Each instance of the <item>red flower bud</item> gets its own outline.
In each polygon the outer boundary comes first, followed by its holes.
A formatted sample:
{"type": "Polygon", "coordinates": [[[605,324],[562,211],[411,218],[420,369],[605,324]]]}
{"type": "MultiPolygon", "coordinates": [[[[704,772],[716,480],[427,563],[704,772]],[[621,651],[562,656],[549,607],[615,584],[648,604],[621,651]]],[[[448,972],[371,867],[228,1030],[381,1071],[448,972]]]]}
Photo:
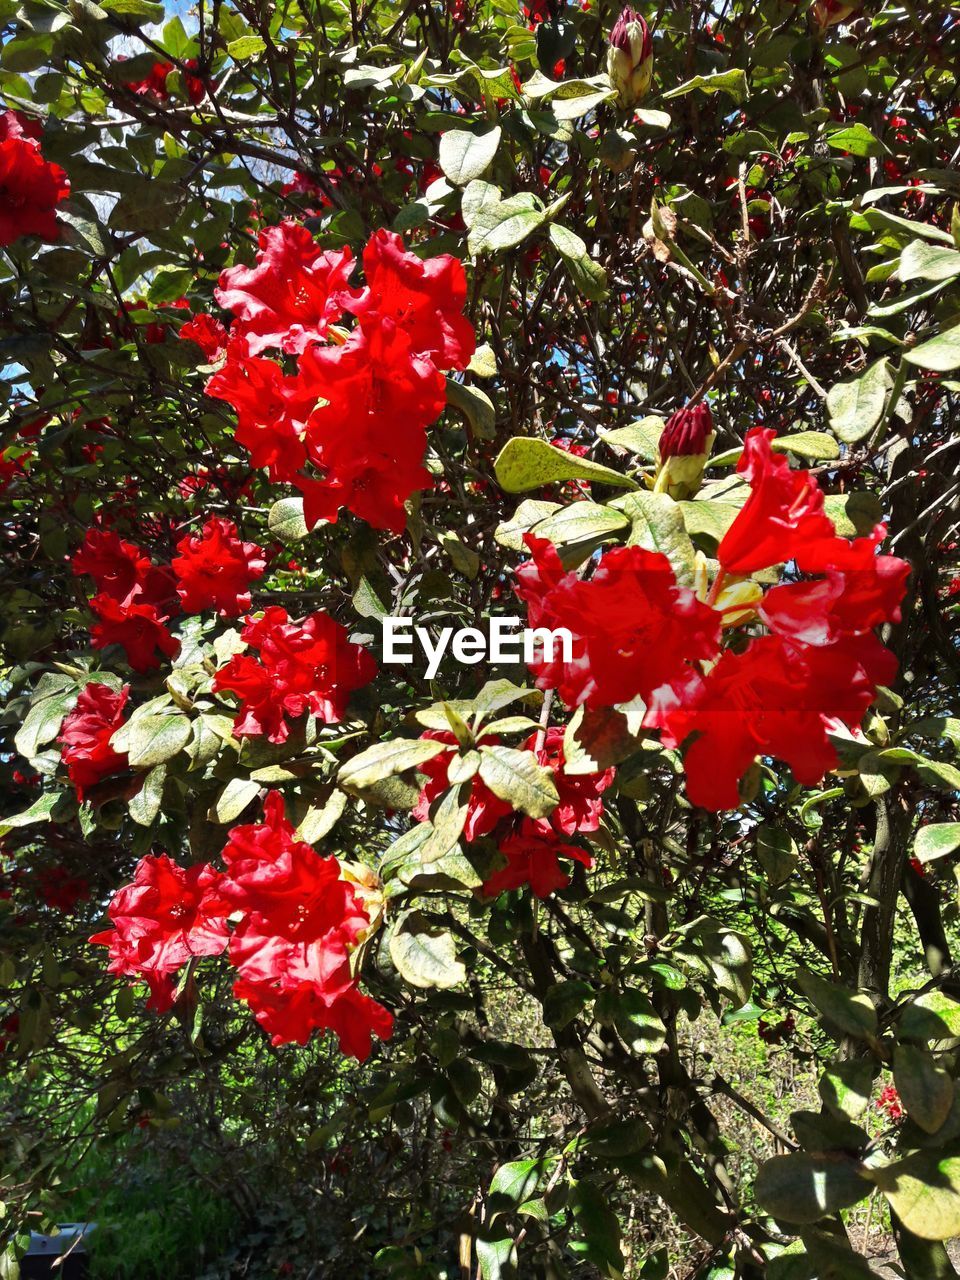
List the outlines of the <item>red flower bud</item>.
{"type": "Polygon", "coordinates": [[[643,17],[630,6],[625,6],[610,33],[607,61],[608,73],[613,87],[617,90],[619,103],[624,107],[632,107],[647,94],[652,79],[653,61],[652,35],[643,17]]]}
{"type": "Polygon", "coordinates": [[[711,412],[707,404],[701,401],[693,407],[686,406],[678,410],[667,420],[659,440],[659,450],[661,461],[669,457],[689,456],[706,453],[707,447],[707,438],[714,430],[711,412]]]}

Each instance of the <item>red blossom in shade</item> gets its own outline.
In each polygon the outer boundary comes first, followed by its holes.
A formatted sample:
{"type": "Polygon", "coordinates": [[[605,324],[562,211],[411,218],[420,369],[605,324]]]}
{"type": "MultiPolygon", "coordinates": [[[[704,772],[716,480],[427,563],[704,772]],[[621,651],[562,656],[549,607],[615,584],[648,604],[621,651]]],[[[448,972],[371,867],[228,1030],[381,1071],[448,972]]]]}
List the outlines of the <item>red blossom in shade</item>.
{"type": "Polygon", "coordinates": [[[838,763],[836,752],[826,735],[837,720],[849,727],[857,725],[876,696],[877,685],[890,683],[896,672],[896,660],[872,634],[844,638],[825,646],[793,645],[776,635],[754,639],[743,653],[725,652],[707,676],[686,690],[682,702],[667,709],[661,717],[664,745],[676,747],[693,737],[684,758],[688,795],[693,803],[712,810],[735,807],[739,802],[738,783],[757,756],[774,756],[787,762],[798,782],[811,787],[838,763]]]}
{"type": "Polygon", "coordinates": [[[127,661],[134,670],[141,673],[160,667],[161,663],[158,653],[172,659],[179,651],[181,642],[164,626],[164,619],[156,605],[137,601],[122,605],[108,595],[99,594],[90,601],[90,607],[99,620],[90,630],[93,647],[99,649],[115,643],[124,647],[127,661]]]}
{"type": "Polygon", "coordinates": [[[716,557],[726,573],[747,574],[796,558],[810,542],[834,537],[834,526],[824,511],[823,495],[814,477],[805,471],[792,469],[787,459],[774,453],[770,445],[776,432],[765,428],[754,428],[747,434],[738,469],[751,487],[750,495],[720,543],[716,557]]]}
{"type": "MultiPolygon", "coordinates": [[[[418,769],[426,779],[412,813],[413,817],[421,822],[429,820],[431,804],[450,788],[448,774],[454,751],[459,745],[454,735],[448,731],[427,730],[421,735],[422,739],[450,744],[451,750],[442,752],[419,765],[418,769]]],[[[463,836],[469,842],[477,839],[493,830],[499,820],[513,812],[511,805],[497,797],[480,778],[478,773],[472,779],[463,836]]],[[[480,735],[484,744],[489,746],[496,745],[499,740],[495,735],[480,735]]]]}
{"type": "Polygon", "coordinates": [[[899,1122],[904,1116],[903,1106],[898,1092],[895,1086],[889,1085],[884,1087],[874,1104],[875,1109],[883,1113],[887,1120],[893,1123],[899,1122]]]}
{"type": "Polygon", "coordinates": [[[39,142],[43,132],[41,123],[23,113],[8,110],[0,113],[0,143],[12,139],[18,139],[39,142]]]}
{"type": "Polygon", "coordinates": [[[90,886],[84,878],[70,875],[69,871],[64,866],[55,866],[41,871],[39,875],[39,883],[40,893],[45,903],[49,908],[66,913],[74,911],[79,902],[90,898],[90,886]]]}
{"type": "Polygon", "coordinates": [[[551,830],[561,835],[569,836],[578,832],[592,832],[598,830],[603,812],[602,794],[614,781],[615,769],[611,767],[601,772],[571,775],[564,772],[565,760],[563,747],[564,731],[561,727],[551,727],[546,732],[541,750],[536,749],[537,733],[532,734],[524,745],[525,749],[533,752],[540,764],[551,770],[560,802],[547,818],[532,820],[530,824],[539,834],[548,834],[551,830]]]}
{"type": "Polygon", "coordinates": [[[507,865],[488,878],[482,886],[483,893],[490,898],[506,891],[529,886],[536,897],[542,899],[570,884],[570,877],[562,870],[559,860],[561,856],[573,859],[590,868],[593,859],[582,848],[560,841],[554,832],[543,834],[534,829],[531,823],[524,822],[519,832],[510,836],[500,844],[499,851],[507,858],[507,865]]]}
{"type": "Polygon", "coordinates": [[[65,718],[58,741],[61,745],[61,756],[79,800],[83,802],[85,791],[105,778],[125,769],[128,756],[113,749],[109,740],[123,723],[123,714],[130,692],[126,685],[118,692],[102,682],[89,682],[80,694],[74,707],[65,718]]]}
{"type": "Polygon", "coordinates": [[[214,295],[219,305],[236,315],[231,335],[244,337],[253,356],[268,348],[278,348],[289,353],[300,353],[311,343],[326,338],[329,326],[340,318],[345,302],[354,296],[347,281],[354,265],[350,248],[324,252],[306,228],[296,222],[288,220],[260,231],[256,267],[237,266],[223,272],[214,295]]]}
{"type": "Polygon", "coordinates": [[[364,251],[363,258],[367,287],[359,299],[346,301],[346,308],[359,316],[374,312],[393,321],[409,338],[412,350],[431,359],[439,370],[464,369],[475,351],[475,334],[469,322],[462,314],[466,299],[466,279],[462,263],[451,255],[441,255],[425,261],[405,249],[400,235],[381,228],[373,234],[364,251]]]}
{"type": "Polygon", "coordinates": [[[219,892],[220,874],[204,863],[182,869],[166,855],[144,857],[137,865],[133,882],[116,892],[107,911],[113,927],[89,938],[92,943],[110,947],[109,973],[143,978],[151,985],[151,1006],[161,1011],[172,1003],[173,975],[192,957],[216,955],[225,949],[228,939],[227,916],[231,908],[219,892]]]}
{"type": "Polygon", "coordinates": [[[285,609],[271,605],[258,620],[248,622],[240,636],[250,648],[259,650],[259,657],[238,653],[217,673],[213,686],[215,692],[232,691],[240,698],[240,710],[235,722],[235,732],[241,736],[267,736],[272,743],[283,743],[290,733],[286,717],[296,717],[309,710],[327,723],[337,723],[344,715],[351,691],[368,684],[376,675],[376,662],[365,648],[348,640],[346,629],[322,612],[311,614],[300,623],[291,622],[285,609]]]}
{"type": "Polygon", "coordinates": [[[808,543],[796,556],[798,566],[803,572],[826,575],[817,581],[793,583],[774,587],[764,597],[758,613],[772,631],[789,639],[815,645],[829,644],[841,636],[861,634],[885,623],[900,621],[900,607],[910,570],[908,562],[893,556],[876,554],[876,549],[886,535],[885,525],[877,525],[871,536],[850,541],[841,537],[824,538],[808,543]]]}
{"type": "Polygon", "coordinates": [[[534,558],[517,569],[518,593],[528,605],[530,627],[567,628],[573,637],[571,661],[564,661],[561,645],[556,644],[552,659],[545,654],[532,664],[538,688],[556,688],[569,706],[601,707],[626,702],[639,695],[648,703],[656,690],[688,679],[693,661],[713,659],[719,651],[720,617],[677,582],[667,557],[638,547],[618,548],[603,555],[592,578],[585,582],[573,572],[565,573],[554,545],[529,534],[524,539],[534,558]]]}
{"type": "Polygon", "coordinates": [[[316,403],[317,396],[297,376],[287,375],[274,360],[247,355],[245,343],[241,340],[228,344],[226,363],[206,383],[206,394],[230,403],[238,414],[236,442],[249,451],[253,467],[267,468],[272,481],[293,480],[308,458],[302,440],[306,419],[316,403]]]}
{"type": "Polygon", "coordinates": [[[178,334],[179,338],[192,341],[199,346],[208,362],[218,359],[226,350],[228,337],[226,328],[220,321],[205,313],[199,313],[181,327],[178,334]]]}
{"type": "Polygon", "coordinates": [[[135,601],[159,606],[169,602],[173,596],[173,584],[168,572],[153,565],[145,552],[134,544],[123,540],[112,530],[88,529],[84,543],[75,553],[71,561],[74,574],[93,578],[97,594],[110,597],[123,607],[135,601]]]}
{"type": "Polygon", "coordinates": [[[178,554],[170,564],[178,582],[177,590],[183,612],[197,613],[215,608],[221,617],[237,617],[251,606],[250,583],[263,575],[267,564],[262,549],[254,543],[240,541],[235,524],[224,518],[213,516],[206,521],[200,535],[188,535],[177,544],[178,554]]]}
{"type": "Polygon", "coordinates": [[[127,82],[125,87],[138,96],[150,96],[162,101],[169,97],[166,86],[167,78],[174,69],[173,64],[166,62],[158,61],[153,64],[149,75],[144,80],[127,82]]]}
{"type": "Polygon", "coordinates": [[[35,235],[47,241],[55,241],[60,237],[55,208],[70,194],[70,186],[65,172],[61,167],[44,159],[39,148],[36,127],[16,112],[0,113],[0,246],[9,246],[25,235],[35,235]]]}
{"type": "Polygon", "coordinates": [[[4,494],[14,479],[26,473],[25,463],[32,454],[26,453],[13,458],[5,449],[0,453],[0,495],[4,494]]]}

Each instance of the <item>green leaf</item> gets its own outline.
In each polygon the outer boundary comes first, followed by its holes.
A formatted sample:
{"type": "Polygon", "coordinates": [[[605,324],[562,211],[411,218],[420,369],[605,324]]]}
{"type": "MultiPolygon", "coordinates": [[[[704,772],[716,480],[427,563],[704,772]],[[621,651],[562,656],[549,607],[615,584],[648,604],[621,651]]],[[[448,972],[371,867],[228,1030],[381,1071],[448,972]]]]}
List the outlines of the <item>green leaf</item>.
{"type": "Polygon", "coordinates": [[[162,22],[164,17],[164,8],[162,4],[152,3],[148,0],[99,0],[101,7],[109,12],[141,18],[148,22],[162,22]]]}
{"type": "Polygon", "coordinates": [[[649,462],[653,462],[657,458],[659,438],[663,430],[664,420],[659,417],[650,415],[625,427],[601,433],[601,438],[606,444],[625,449],[649,462]]]}
{"type": "Polygon", "coordinates": [[[904,359],[919,367],[939,372],[948,372],[960,367],[960,323],[924,343],[904,351],[904,359]]]}
{"type": "Polygon", "coordinates": [[[831,460],[839,458],[839,448],[835,440],[825,433],[814,431],[803,431],[774,438],[770,445],[772,449],[779,452],[789,452],[801,457],[816,461],[831,460]]]}
{"type": "Polygon", "coordinates": [[[551,222],[548,231],[549,238],[566,263],[574,283],[580,293],[589,300],[599,300],[604,298],[608,291],[606,270],[590,257],[585,243],[578,235],[556,222],[551,222]]]}
{"type": "Polygon", "coordinates": [[[450,748],[448,744],[429,739],[394,738],[386,742],[376,743],[345,762],[338,772],[339,785],[348,790],[362,790],[385,778],[413,768],[450,748]]]}
{"type": "Polygon", "coordinates": [[[310,806],[297,830],[298,838],[308,844],[316,844],[330,832],[345,811],[348,804],[348,797],[342,790],[334,789],[325,803],[320,806],[310,806]]]}
{"type": "Polygon", "coordinates": [[[0,820],[0,837],[5,836],[10,830],[51,820],[52,814],[59,801],[64,798],[64,793],[51,791],[43,794],[26,810],[19,814],[6,816],[0,820]]]}
{"type": "Polygon", "coordinates": [[[208,815],[211,821],[221,824],[227,824],[233,822],[259,794],[261,787],[260,783],[251,779],[238,777],[229,780],[223,788],[219,796],[210,809],[208,815]]]}
{"type": "MultiPolygon", "coordinates": [[[[268,514],[268,528],[273,535],[283,542],[295,542],[303,540],[309,533],[304,518],[302,497],[287,497],[274,502],[268,514]]],[[[320,521],[318,527],[327,522],[320,521]]]]}
{"type": "Polygon", "coordinates": [[[593,988],[589,983],[578,979],[571,979],[563,982],[552,984],[545,992],[543,1002],[543,1019],[545,1024],[555,1030],[562,1029],[581,1013],[593,996],[593,988]]]}
{"type": "Polygon", "coordinates": [[[859,157],[873,157],[885,154],[888,150],[880,140],[864,125],[858,122],[852,125],[841,127],[826,134],[827,145],[835,150],[844,151],[859,157]]]}
{"type": "Polygon", "coordinates": [[[935,1151],[922,1151],[896,1163],[873,1171],[874,1180],[907,1230],[924,1240],[948,1240],[960,1234],[960,1156],[948,1155],[935,1151]]]}
{"type": "Polygon", "coordinates": [[[462,215],[469,230],[468,249],[472,257],[484,252],[496,252],[511,248],[519,244],[545,221],[546,215],[541,202],[531,193],[525,192],[503,199],[499,188],[476,178],[465,187],[462,199],[462,215]]]}
{"type": "Polygon", "coordinates": [[[588,775],[604,771],[626,759],[637,747],[636,738],[630,733],[626,714],[612,707],[589,710],[580,706],[568,723],[564,733],[564,773],[569,776],[588,775]]]}
{"type": "Polygon", "coordinates": [[[858,1172],[857,1164],[843,1155],[795,1153],[772,1158],[760,1166],[755,1183],[755,1195],[761,1207],[775,1217],[791,1224],[809,1224],[857,1203],[869,1194],[872,1185],[858,1172]]]}
{"type": "Polygon", "coordinates": [[[166,764],[159,764],[153,768],[144,776],[140,790],[130,799],[128,807],[132,820],[140,826],[150,826],[159,812],[162,800],[167,768],[166,764]]]}
{"type": "Polygon", "coordinates": [[[960,823],[939,823],[921,827],[917,834],[914,847],[914,853],[921,862],[926,863],[947,855],[960,847],[960,823]]]}
{"type": "Polygon", "coordinates": [[[925,1132],[932,1134],[940,1129],[951,1110],[954,1096],[954,1084],[949,1072],[939,1065],[927,1051],[909,1044],[896,1045],[894,1056],[894,1081],[902,1102],[910,1118],[925,1132]]]}
{"type": "Polygon", "coordinates": [[[685,525],[684,514],[677,502],[665,494],[639,491],[614,500],[616,505],[630,519],[632,527],[626,546],[637,546],[649,551],[662,553],[669,560],[679,583],[689,586],[693,580],[695,552],[685,525]]]}
{"type": "Polygon", "coordinates": [[[534,818],[542,818],[548,816],[560,800],[550,771],[537,763],[532,753],[499,745],[493,746],[481,745],[480,777],[497,797],[508,803],[516,810],[534,818]]]}
{"type": "Polygon", "coordinates": [[[691,537],[705,536],[719,543],[739,513],[740,508],[734,504],[705,500],[682,501],[677,504],[681,510],[686,528],[691,537]]]}
{"type": "Polygon", "coordinates": [[[875,1007],[867,994],[849,990],[808,971],[801,970],[797,975],[797,982],[802,992],[824,1017],[845,1033],[861,1038],[877,1035],[877,1016],[875,1007]]]}
{"type": "MultiPolygon", "coordinates": [[[[559,547],[590,549],[600,542],[608,540],[628,525],[627,517],[612,507],[585,500],[571,503],[533,525],[530,531],[538,537],[545,538],[559,547]]],[[[526,549],[521,545],[518,549],[526,549]]]]}
{"type": "Polygon", "coordinates": [[[477,437],[484,440],[494,439],[496,432],[496,409],[492,401],[481,389],[460,383],[448,377],[446,381],[446,401],[464,414],[477,437]]]}
{"type": "Polygon", "coordinates": [[[31,759],[39,753],[41,747],[55,739],[71,704],[75,699],[72,691],[40,699],[32,705],[15,736],[14,743],[18,752],[27,759],[31,759]]]}
{"type": "Polygon", "coordinates": [[[873,1064],[867,1058],[834,1062],[827,1067],[819,1082],[819,1095],[829,1110],[839,1117],[853,1119],[862,1114],[867,1107],[872,1089],[874,1074],[873,1064]]]}
{"type": "Polygon", "coordinates": [[[960,1037],[960,1003],[941,991],[932,990],[917,997],[904,1008],[899,1021],[899,1033],[902,1038],[912,1040],[941,1040],[960,1037]]]}
{"type": "Polygon", "coordinates": [[[771,885],[775,887],[785,882],[791,875],[797,864],[798,860],[795,842],[789,834],[781,828],[763,825],[757,828],[757,857],[771,885]]]}
{"type": "Polygon", "coordinates": [[[869,366],[862,374],[834,385],[828,394],[826,404],[832,430],[843,443],[855,443],[869,434],[881,419],[886,401],[888,383],[887,358],[883,357],[869,366]]]}
{"type": "Polygon", "coordinates": [[[685,95],[695,90],[699,90],[707,94],[725,93],[738,103],[742,103],[749,95],[746,72],[741,68],[735,68],[706,75],[698,75],[661,95],[666,100],[685,95]]]}
{"type": "Polygon", "coordinates": [[[596,1266],[607,1276],[621,1276],[625,1264],[620,1242],[620,1227],[618,1218],[601,1189],[592,1181],[581,1179],[571,1188],[569,1204],[574,1217],[574,1229],[568,1242],[568,1248],[575,1257],[596,1266]]]}
{"type": "Polygon", "coordinates": [[[623,1039],[633,1053],[651,1055],[658,1053],[665,1043],[666,1029],[650,999],[641,992],[633,989],[627,989],[620,994],[613,1005],[615,1026],[623,1039]]]}
{"type": "Polygon", "coordinates": [[[463,832],[466,821],[471,789],[467,786],[452,786],[445,794],[433,813],[431,829],[427,839],[420,848],[420,862],[426,864],[435,862],[456,848],[463,832]]]}
{"type": "Polygon", "coordinates": [[[945,281],[960,275],[960,252],[952,248],[916,240],[906,247],[901,255],[898,273],[900,280],[905,283],[917,279],[936,281],[945,281]]]}
{"type": "Polygon", "coordinates": [[[539,1182],[544,1170],[544,1161],[537,1158],[507,1162],[499,1167],[492,1178],[487,1198],[487,1208],[492,1222],[499,1214],[512,1211],[535,1195],[539,1182]]]}
{"type": "Polygon", "coordinates": [[[565,480],[581,479],[636,490],[637,486],[633,480],[609,468],[583,458],[579,458],[552,446],[543,441],[529,437],[513,437],[504,447],[495,461],[495,472],[498,483],[506,493],[519,493],[565,480]]]}
{"type": "Polygon", "coordinates": [[[502,134],[501,126],[497,125],[491,129],[479,134],[464,130],[449,130],[442,135],[439,146],[439,162],[441,170],[453,184],[463,186],[482,175],[493,161],[499,146],[502,134]]]}
{"type": "Polygon", "coordinates": [[[427,921],[420,912],[412,911],[400,917],[389,941],[390,957],[400,976],[414,987],[448,989],[466,980],[466,969],[456,958],[455,942],[451,934],[438,929],[427,921]]]}
{"type": "Polygon", "coordinates": [[[257,57],[265,51],[266,43],[261,37],[254,34],[250,34],[234,39],[227,44],[227,53],[236,61],[242,61],[257,57]]]}
{"type": "Polygon", "coordinates": [[[192,727],[189,719],[179,714],[161,714],[144,716],[132,719],[126,727],[126,747],[129,764],[134,769],[148,768],[168,760],[184,748],[191,737],[192,727]]]}

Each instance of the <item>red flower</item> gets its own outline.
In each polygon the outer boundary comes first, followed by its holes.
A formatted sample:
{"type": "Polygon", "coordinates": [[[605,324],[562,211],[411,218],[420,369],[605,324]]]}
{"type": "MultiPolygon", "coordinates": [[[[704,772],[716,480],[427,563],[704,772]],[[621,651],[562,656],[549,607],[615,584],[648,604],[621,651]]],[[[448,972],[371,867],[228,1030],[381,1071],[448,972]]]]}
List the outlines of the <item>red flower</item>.
{"type": "Polygon", "coordinates": [[[0,115],[0,246],[9,246],[24,235],[35,235],[47,241],[59,239],[59,229],[56,219],[56,206],[69,196],[70,186],[63,168],[44,159],[36,139],[36,128],[12,111],[0,115]]]}
{"type": "Polygon", "coordinates": [[[840,636],[862,634],[884,623],[900,621],[900,607],[910,570],[909,563],[896,557],[874,554],[886,535],[883,524],[876,526],[871,536],[850,541],[836,536],[811,542],[797,552],[797,565],[803,572],[826,574],[821,580],[780,585],[768,591],[758,612],[772,631],[789,639],[815,645],[830,644],[840,636]]]}
{"type": "MultiPolygon", "coordinates": [[[[286,817],[283,798],[279,792],[270,792],[264,803],[264,822],[234,827],[222,855],[226,867],[221,892],[238,908],[248,915],[259,935],[282,935],[288,943],[325,936],[334,929],[349,943],[355,943],[371,922],[355,889],[341,877],[336,858],[319,856],[310,845],[297,839],[295,829],[286,817]]],[[[270,977],[269,958],[250,949],[249,939],[237,945],[244,958],[236,962],[246,977],[270,977]]]]}
{"type": "Polygon", "coordinates": [[[262,549],[255,544],[240,541],[236,527],[231,521],[214,516],[207,520],[200,535],[187,536],[178,543],[177,549],[180,554],[172,560],[171,566],[178,580],[177,590],[184,613],[196,613],[215,608],[222,617],[237,617],[251,606],[249,583],[263,575],[267,564],[262,549]]]}
{"type": "Polygon", "coordinates": [[[337,723],[344,715],[351,691],[368,684],[376,675],[376,662],[365,648],[348,640],[346,630],[323,612],[311,614],[300,624],[290,622],[285,609],[271,605],[259,620],[249,622],[240,634],[248,646],[259,650],[259,659],[247,654],[235,655],[216,675],[213,685],[214,692],[233,691],[240,697],[241,704],[234,731],[240,736],[267,736],[271,742],[283,743],[290,732],[285,716],[297,717],[308,710],[327,723],[337,723]]]}
{"type": "Polygon", "coordinates": [[[290,353],[301,353],[309,344],[327,337],[329,325],[339,320],[345,303],[355,295],[347,283],[354,264],[350,249],[323,251],[306,228],[289,219],[276,226],[264,228],[260,233],[256,267],[236,266],[223,272],[214,295],[219,305],[234,312],[237,319],[232,327],[232,336],[244,336],[252,355],[268,348],[278,348],[290,353]]]}
{"type": "Polygon", "coordinates": [[[134,602],[161,605],[169,601],[173,594],[173,585],[168,572],[153,565],[142,549],[131,543],[123,540],[112,530],[88,529],[84,543],[74,554],[70,564],[75,575],[87,575],[93,579],[98,595],[108,596],[123,607],[134,602]]]}
{"type": "Polygon", "coordinates": [[[773,453],[770,442],[776,434],[772,429],[754,428],[747,435],[737,470],[751,486],[750,496],[721,541],[717,554],[721,567],[728,573],[747,574],[796,558],[810,542],[835,536],[833,524],[824,512],[823,495],[814,477],[803,471],[791,469],[786,458],[773,453]]]}
{"type": "Polygon", "coordinates": [[[87,881],[81,877],[72,876],[64,866],[55,866],[41,871],[39,875],[40,891],[45,903],[49,908],[66,913],[72,912],[80,901],[90,898],[90,887],[87,881]]]}
{"type": "Polygon", "coordinates": [[[129,696],[129,685],[117,691],[100,682],[89,682],[80,694],[74,707],[65,718],[58,741],[62,744],[61,756],[79,800],[83,802],[85,790],[107,777],[127,768],[127,755],[113,750],[109,740],[123,723],[123,712],[129,696]]]}
{"type": "Polygon", "coordinates": [[[904,1112],[899,1094],[895,1086],[889,1085],[884,1087],[874,1105],[876,1109],[882,1112],[888,1120],[894,1123],[898,1122],[903,1118],[904,1112]]]}
{"type": "Polygon", "coordinates": [[[776,635],[754,639],[741,655],[727,650],[706,677],[686,688],[683,702],[661,712],[664,743],[674,748],[696,734],[684,757],[688,795],[693,803],[714,811],[739,804],[738,782],[757,756],[767,755],[786,760],[799,783],[811,787],[838,763],[836,753],[826,734],[837,720],[849,727],[858,724],[875,697],[877,685],[889,683],[896,673],[896,661],[872,634],[844,638],[823,647],[793,645],[776,635]]]}
{"type": "Polygon", "coordinates": [[[137,96],[150,96],[162,101],[169,97],[166,86],[167,77],[175,69],[171,63],[158,61],[154,63],[148,77],[140,81],[127,82],[126,87],[137,96]]]}
{"type": "Polygon", "coordinates": [[[205,313],[199,313],[181,327],[178,334],[179,338],[192,341],[200,347],[208,363],[218,359],[226,350],[228,337],[226,328],[220,321],[205,313]]]}
{"type": "Polygon", "coordinates": [[[444,254],[425,261],[405,249],[401,236],[381,228],[373,234],[364,251],[363,262],[368,286],[359,298],[345,301],[346,309],[361,317],[374,311],[382,317],[391,319],[408,336],[412,351],[430,358],[439,370],[464,369],[475,351],[475,334],[469,322],[462,314],[466,299],[466,278],[462,264],[457,258],[444,254]]]}
{"type": "Polygon", "coordinates": [[[538,688],[557,688],[569,706],[601,707],[626,702],[639,695],[649,703],[655,690],[688,679],[693,661],[714,658],[719,651],[720,616],[697,600],[693,593],[677,584],[667,557],[635,547],[618,548],[603,555],[591,580],[585,581],[572,572],[566,574],[554,545],[529,533],[524,539],[534,558],[517,569],[518,593],[528,606],[530,627],[569,630],[573,638],[571,659],[565,662],[560,644],[555,645],[552,659],[544,655],[532,664],[538,688]]]}
{"type": "Polygon", "coordinates": [[[490,876],[482,886],[483,893],[489,897],[529,885],[536,897],[542,899],[570,884],[570,878],[560,867],[559,856],[569,857],[589,867],[593,864],[590,856],[580,847],[562,842],[553,834],[540,834],[524,821],[519,832],[510,836],[499,845],[500,851],[507,859],[507,866],[490,876]]]}
{"type": "Polygon", "coordinates": [[[293,480],[307,459],[302,437],[306,419],[316,403],[317,392],[309,388],[296,376],[286,375],[278,364],[270,359],[248,355],[245,343],[241,340],[228,344],[226,362],[208,381],[205,388],[207,394],[230,403],[239,415],[235,436],[238,443],[249,451],[252,466],[268,468],[272,481],[293,480]]]}
{"type": "Polygon", "coordinates": [[[204,863],[182,869],[166,855],[144,857],[137,865],[133,882],[119,890],[112,899],[108,912],[113,927],[89,938],[92,943],[110,947],[109,973],[141,977],[151,985],[151,1006],[161,1011],[172,1003],[174,973],[192,957],[220,954],[228,942],[227,915],[231,908],[219,893],[220,874],[204,863]]]}
{"type": "Polygon", "coordinates": [[[137,672],[146,672],[162,665],[156,651],[170,659],[179,652],[180,643],[164,625],[164,620],[156,605],[137,601],[127,604],[121,604],[107,594],[99,594],[90,601],[90,607],[100,620],[90,629],[93,647],[99,649],[115,643],[124,647],[128,664],[137,672]]]}
{"type": "MultiPolygon", "coordinates": [[[[469,842],[489,833],[500,819],[512,814],[513,810],[509,803],[500,799],[488,787],[477,773],[472,779],[463,836],[469,842]]],[[[442,752],[419,765],[418,770],[427,777],[412,814],[419,822],[428,821],[432,803],[449,789],[448,771],[454,757],[452,751],[442,752]]],[[[421,735],[423,739],[447,743],[454,749],[458,746],[455,736],[449,731],[427,730],[421,735]]],[[[500,740],[494,735],[481,735],[484,745],[494,746],[500,740]]]]}
{"type": "Polygon", "coordinates": [[[227,866],[222,891],[246,915],[230,941],[230,957],[240,974],[233,991],[250,1005],[259,1023],[276,1044],[294,1041],[304,1045],[314,1029],[332,1029],[339,1035],[342,1050],[362,1060],[369,1056],[372,1033],[386,1039],[393,1026],[389,1012],[358,990],[349,962],[349,953],[371,925],[361,897],[341,876],[336,858],[318,856],[310,846],[299,840],[285,816],[282,796],[271,792],[264,805],[264,823],[235,828],[222,855],[227,866]]]}
{"type": "Polygon", "coordinates": [[[525,749],[534,752],[539,763],[550,769],[553,775],[553,781],[559,795],[559,803],[548,818],[533,820],[529,823],[539,834],[546,835],[553,831],[561,835],[572,835],[577,832],[592,832],[598,830],[604,807],[601,795],[614,781],[616,771],[612,767],[597,773],[570,775],[564,772],[565,762],[563,746],[564,730],[558,726],[547,729],[542,749],[536,750],[537,733],[532,734],[524,745],[525,749]]]}

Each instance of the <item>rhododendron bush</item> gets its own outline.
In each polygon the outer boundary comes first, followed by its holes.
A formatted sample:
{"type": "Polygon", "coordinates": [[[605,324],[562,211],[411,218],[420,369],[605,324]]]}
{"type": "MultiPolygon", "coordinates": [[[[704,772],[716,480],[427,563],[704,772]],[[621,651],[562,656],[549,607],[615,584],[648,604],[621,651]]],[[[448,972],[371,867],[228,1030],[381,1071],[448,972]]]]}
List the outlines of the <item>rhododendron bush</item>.
{"type": "Polygon", "coordinates": [[[725,7],[493,0],[165,5],[148,0],[32,0],[4,7],[0,79],[0,512],[5,551],[0,598],[0,1103],[0,1276],[15,1280],[32,1231],[92,1218],[93,1275],[700,1278],[798,1280],[957,1276],[948,1240],[960,1234],[956,852],[960,849],[960,431],[960,22],[947,6],[739,0],[725,7]],[[179,1225],[134,1266],[124,1196],[155,1176],[161,1203],[185,1176],[230,1208],[238,1243],[179,1225]],[[512,618],[529,641],[499,658],[483,637],[512,618]],[[398,660],[385,618],[427,639],[398,660]]]}

